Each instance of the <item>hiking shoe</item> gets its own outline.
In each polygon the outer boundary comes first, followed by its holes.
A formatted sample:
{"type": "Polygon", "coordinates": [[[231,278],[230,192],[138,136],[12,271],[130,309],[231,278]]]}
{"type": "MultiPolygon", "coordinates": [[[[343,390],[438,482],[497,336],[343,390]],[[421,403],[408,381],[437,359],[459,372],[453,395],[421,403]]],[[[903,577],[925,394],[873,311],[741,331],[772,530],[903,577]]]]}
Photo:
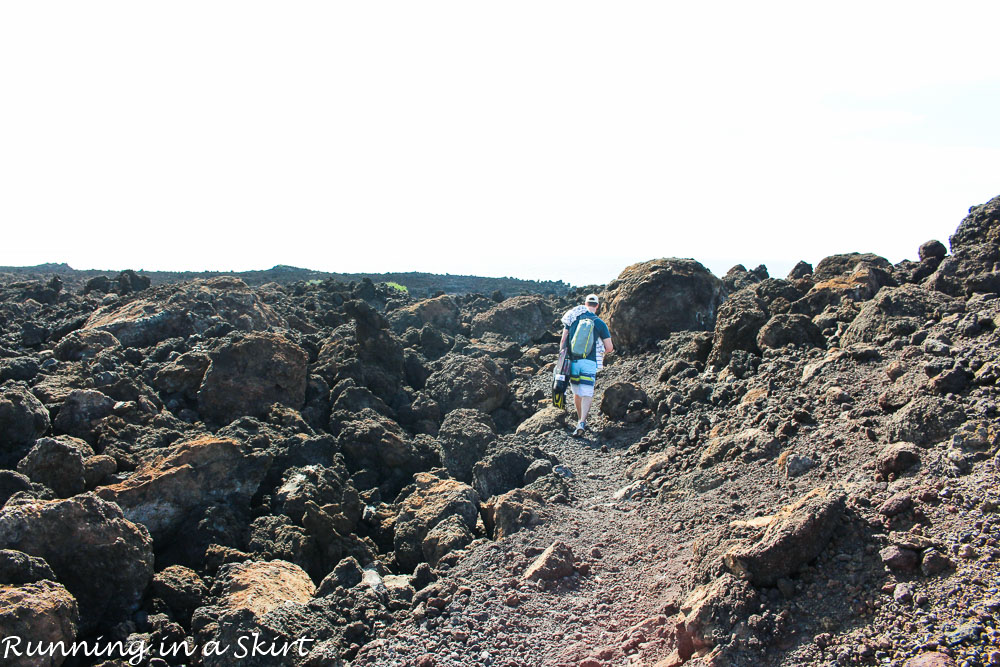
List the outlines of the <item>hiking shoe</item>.
{"type": "Polygon", "coordinates": [[[578,427],[572,432],[572,437],[581,437],[584,435],[585,431],[582,427],[578,427]]]}

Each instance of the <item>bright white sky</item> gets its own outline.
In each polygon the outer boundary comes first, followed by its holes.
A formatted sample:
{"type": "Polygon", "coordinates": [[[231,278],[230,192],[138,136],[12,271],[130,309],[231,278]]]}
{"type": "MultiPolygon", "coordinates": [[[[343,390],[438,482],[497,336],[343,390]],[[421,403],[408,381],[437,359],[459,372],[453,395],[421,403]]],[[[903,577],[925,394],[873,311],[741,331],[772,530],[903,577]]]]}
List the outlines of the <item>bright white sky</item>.
{"type": "Polygon", "coordinates": [[[1000,194],[1000,2],[893,2],[501,2],[211,2],[73,2],[0,3],[0,266],[66,261],[76,268],[245,270],[287,264],[330,271],[426,271],[565,280],[574,284],[606,283],[630,263],[663,256],[696,257],[721,276],[734,263],[767,264],[780,277],[800,258],[814,263],[834,252],[873,251],[899,262],[930,237],[946,241],[969,207],[1000,194]]]}

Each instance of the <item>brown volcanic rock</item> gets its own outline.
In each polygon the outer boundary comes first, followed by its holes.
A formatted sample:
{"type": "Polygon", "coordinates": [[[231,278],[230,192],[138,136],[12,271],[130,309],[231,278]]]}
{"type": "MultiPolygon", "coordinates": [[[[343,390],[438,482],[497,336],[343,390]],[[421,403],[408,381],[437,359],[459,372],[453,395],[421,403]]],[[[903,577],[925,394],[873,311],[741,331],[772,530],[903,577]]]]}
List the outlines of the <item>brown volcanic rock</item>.
{"type": "Polygon", "coordinates": [[[757,586],[771,586],[778,580],[794,572],[820,554],[831,538],[833,531],[844,512],[846,496],[842,492],[817,489],[786,508],[773,517],[763,536],[752,545],[735,547],[725,554],[724,561],[728,569],[747,578],[757,586]]]}
{"type": "Polygon", "coordinates": [[[929,277],[925,284],[933,289],[960,297],[975,292],[1000,292],[1000,195],[982,205],[971,207],[968,215],[960,224],[954,235],[949,239],[953,255],[942,260],[934,274],[929,277]]]}
{"type": "Polygon", "coordinates": [[[78,361],[94,357],[99,352],[104,349],[120,347],[120,343],[116,337],[107,331],[95,330],[81,330],[71,333],[60,340],[54,351],[55,357],[62,361],[78,361]]]}
{"type": "Polygon", "coordinates": [[[127,520],[119,507],[91,494],[82,494],[62,501],[39,501],[9,504],[0,511],[0,548],[14,549],[44,559],[78,602],[81,615],[80,630],[85,633],[100,627],[107,627],[127,618],[137,609],[153,573],[152,541],[146,529],[127,520]]]}
{"type": "Polygon", "coordinates": [[[557,541],[544,550],[528,568],[522,578],[527,581],[551,581],[570,575],[575,571],[574,562],[574,556],[571,548],[563,542],[557,541]]]}
{"type": "Polygon", "coordinates": [[[25,655],[17,656],[15,652],[25,652],[24,642],[41,643],[45,646],[64,641],[67,646],[76,638],[79,614],[76,600],[60,583],[44,580],[15,587],[0,584],[0,637],[15,641],[20,640],[19,645],[10,645],[10,652],[4,651],[5,659],[3,664],[9,667],[59,667],[66,659],[57,650],[55,655],[42,657],[25,655]]]}
{"type": "Polygon", "coordinates": [[[212,359],[198,392],[198,406],[202,415],[223,423],[227,423],[241,416],[266,416],[274,402],[299,410],[304,403],[307,380],[308,354],[297,345],[274,333],[255,333],[226,345],[211,355],[212,359]]]}
{"type": "Polygon", "coordinates": [[[536,295],[512,297],[487,311],[476,315],[472,320],[471,331],[473,336],[480,337],[489,332],[497,333],[522,345],[541,339],[549,332],[553,317],[552,307],[541,297],[536,295]]]}
{"type": "Polygon", "coordinates": [[[422,472],[414,475],[414,489],[401,503],[395,526],[394,545],[397,561],[405,570],[412,570],[421,561],[423,554],[423,543],[429,532],[439,524],[452,516],[457,515],[470,531],[474,529],[479,515],[480,497],[472,487],[456,480],[438,477],[434,473],[422,472]]]}
{"type": "Polygon", "coordinates": [[[125,481],[97,489],[96,493],[103,498],[118,503],[129,520],[145,525],[156,539],[164,538],[180,526],[191,511],[202,505],[217,504],[247,505],[270,466],[271,457],[230,439],[207,436],[172,446],[163,454],[142,466],[125,481]]]}
{"type": "Polygon", "coordinates": [[[154,377],[153,384],[159,390],[170,393],[183,393],[192,399],[196,398],[198,389],[211,362],[209,355],[201,352],[189,352],[181,355],[176,359],[163,366],[154,377]]]}
{"type": "Polygon", "coordinates": [[[460,314],[458,307],[452,297],[444,295],[435,298],[423,300],[408,306],[394,310],[387,316],[394,330],[401,334],[410,327],[419,328],[428,325],[450,332],[457,330],[460,314]]]}
{"type": "Polygon", "coordinates": [[[58,497],[64,498],[83,492],[85,488],[85,468],[83,451],[68,442],[69,438],[61,437],[59,438],[40,438],[29,452],[18,464],[18,472],[26,475],[33,481],[44,485],[53,490],[58,497]]]}
{"type": "Polygon", "coordinates": [[[509,395],[507,379],[502,369],[491,359],[484,357],[473,358],[462,355],[451,354],[439,361],[440,369],[436,371],[427,379],[426,390],[442,407],[446,413],[458,408],[473,408],[488,413],[502,406],[509,395]]]}
{"type": "Polygon", "coordinates": [[[263,330],[269,327],[286,325],[284,320],[258,298],[257,294],[241,279],[230,277],[219,277],[206,280],[196,280],[178,285],[167,286],[121,306],[109,306],[96,310],[84,325],[84,329],[104,330],[113,334],[126,347],[147,347],[172,337],[183,337],[204,332],[216,325],[227,324],[244,331],[263,330]]]}
{"type": "Polygon", "coordinates": [[[667,258],[648,261],[627,267],[607,288],[604,300],[602,317],[609,325],[613,341],[625,348],[637,348],[647,346],[667,337],[670,332],[689,330],[712,330],[723,295],[724,289],[721,281],[700,263],[690,259],[667,258]]]}
{"type": "Polygon", "coordinates": [[[275,560],[267,562],[254,562],[234,564],[223,567],[217,578],[216,586],[222,590],[223,595],[217,606],[221,607],[229,611],[238,610],[246,610],[260,617],[286,602],[305,603],[311,599],[315,586],[307,573],[298,566],[285,561],[275,560]]]}
{"type": "Polygon", "coordinates": [[[50,428],[50,419],[48,409],[23,385],[13,384],[0,388],[0,462],[13,467],[37,438],[43,435],[50,428]]]}
{"type": "Polygon", "coordinates": [[[885,287],[874,298],[866,303],[841,338],[841,345],[845,347],[857,343],[870,343],[883,336],[908,335],[921,326],[928,318],[939,317],[945,314],[959,312],[964,308],[962,303],[943,294],[925,289],[915,285],[909,284],[898,287],[885,287]]]}

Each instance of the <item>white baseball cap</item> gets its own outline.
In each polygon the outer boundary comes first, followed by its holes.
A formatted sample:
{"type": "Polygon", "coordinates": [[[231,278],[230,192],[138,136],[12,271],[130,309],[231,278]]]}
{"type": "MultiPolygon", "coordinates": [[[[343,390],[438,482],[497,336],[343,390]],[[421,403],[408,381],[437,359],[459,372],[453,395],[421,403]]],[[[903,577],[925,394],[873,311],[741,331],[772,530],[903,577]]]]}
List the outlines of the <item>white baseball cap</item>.
{"type": "Polygon", "coordinates": [[[599,297],[595,294],[591,293],[586,296],[585,301],[586,304],[599,304],[599,297]]]}

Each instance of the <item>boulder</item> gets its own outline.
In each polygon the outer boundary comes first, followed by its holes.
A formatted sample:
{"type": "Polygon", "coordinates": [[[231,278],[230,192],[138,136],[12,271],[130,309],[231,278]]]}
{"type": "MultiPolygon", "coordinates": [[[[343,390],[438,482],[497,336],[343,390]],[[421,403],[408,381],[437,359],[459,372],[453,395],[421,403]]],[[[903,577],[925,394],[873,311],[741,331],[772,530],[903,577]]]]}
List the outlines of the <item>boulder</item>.
{"type": "Polygon", "coordinates": [[[649,400],[645,392],[635,383],[619,381],[609,385],[604,391],[600,406],[601,413],[613,419],[620,419],[624,417],[633,403],[638,402],[643,407],[648,406],[649,400]]]}
{"type": "Polygon", "coordinates": [[[530,448],[514,443],[501,442],[480,461],[473,466],[473,486],[480,496],[485,499],[523,485],[527,469],[538,457],[530,448]]]}
{"type": "Polygon", "coordinates": [[[879,455],[876,464],[877,470],[883,474],[896,473],[901,473],[919,463],[920,457],[918,448],[910,442],[896,442],[886,446],[879,455]]]}
{"type": "Polygon", "coordinates": [[[402,333],[411,327],[421,329],[426,325],[448,332],[457,332],[460,316],[459,309],[453,298],[447,295],[442,295],[437,297],[421,301],[392,311],[388,316],[394,330],[398,333],[402,333]]]}
{"type": "Polygon", "coordinates": [[[146,529],[127,520],[119,507],[88,493],[75,496],[66,500],[25,502],[5,506],[0,512],[0,548],[13,549],[44,559],[77,601],[81,615],[80,630],[84,635],[98,628],[108,628],[128,618],[137,609],[153,573],[152,541],[146,529]]]}
{"type": "Polygon", "coordinates": [[[94,440],[94,431],[99,421],[112,414],[116,401],[100,391],[89,389],[78,389],[70,392],[60,408],[53,423],[54,429],[58,432],[86,440],[94,440]]]}
{"type": "Polygon", "coordinates": [[[157,540],[164,539],[183,526],[196,508],[211,504],[225,504],[246,508],[271,464],[271,456],[231,439],[206,436],[175,445],[141,466],[127,479],[114,485],[101,487],[95,491],[101,498],[118,503],[129,520],[144,525],[157,540]]]}
{"type": "Polygon", "coordinates": [[[286,469],[279,487],[271,494],[271,504],[274,512],[284,514],[300,524],[310,502],[314,503],[327,513],[337,517],[340,523],[338,532],[345,534],[353,532],[361,518],[364,506],[358,493],[348,478],[347,470],[341,465],[332,466],[311,465],[286,469]]]}
{"type": "Polygon", "coordinates": [[[0,585],[18,586],[43,580],[56,580],[56,576],[46,562],[42,559],[16,550],[2,549],[0,553],[0,585]]]}
{"type": "Polygon", "coordinates": [[[470,531],[474,529],[479,515],[480,497],[472,487],[456,480],[439,477],[433,473],[422,472],[414,475],[414,484],[411,491],[400,503],[395,527],[394,546],[397,563],[406,571],[412,571],[424,557],[423,543],[429,532],[447,518],[454,515],[459,517],[470,531]]]}
{"type": "Polygon", "coordinates": [[[607,287],[603,307],[613,340],[623,348],[640,348],[652,345],[672,332],[690,330],[711,330],[723,298],[724,289],[721,281],[695,260],[670,258],[654,260],[629,266],[607,287]]]}
{"type": "Polygon", "coordinates": [[[259,617],[288,602],[303,604],[311,599],[315,586],[306,572],[294,564],[279,560],[265,562],[237,563],[223,566],[217,576],[213,592],[221,592],[221,598],[216,605],[229,611],[246,610],[259,617]]]}
{"type": "Polygon", "coordinates": [[[516,430],[517,434],[530,435],[537,435],[559,430],[565,426],[568,416],[567,411],[553,406],[549,406],[540,410],[519,425],[516,430]]]}
{"type": "Polygon", "coordinates": [[[33,487],[30,479],[24,475],[11,470],[4,470],[0,469],[0,508],[13,496],[18,493],[26,493],[31,494],[33,487]]]}
{"type": "Polygon", "coordinates": [[[947,249],[940,241],[934,240],[930,240],[920,245],[918,249],[918,257],[921,262],[929,259],[943,259],[947,254],[947,249]]]}
{"type": "Polygon", "coordinates": [[[500,407],[506,402],[509,392],[507,378],[501,367],[490,358],[482,357],[474,358],[456,354],[449,354],[438,362],[441,366],[427,380],[425,389],[441,406],[442,410],[446,413],[459,408],[471,408],[489,413],[500,407]]]}
{"type": "Polygon", "coordinates": [[[757,336],[757,344],[760,349],[778,349],[790,344],[795,346],[808,348],[815,347],[826,348],[826,340],[818,328],[808,316],[800,314],[779,313],[773,316],[760,330],[757,336]]]}
{"type": "Polygon", "coordinates": [[[69,362],[93,358],[101,350],[121,347],[118,339],[109,332],[98,330],[80,330],[71,333],[62,338],[54,350],[54,356],[59,360],[69,362]]]}
{"type": "Polygon", "coordinates": [[[495,426],[490,416],[476,409],[460,408],[447,413],[439,431],[437,440],[440,447],[442,464],[454,478],[467,483],[471,483],[473,466],[483,457],[488,446],[495,441],[497,437],[495,426]]]}
{"type": "Polygon", "coordinates": [[[10,586],[0,582],[0,635],[3,639],[4,666],[13,667],[57,667],[65,661],[65,656],[58,650],[48,656],[26,655],[26,643],[48,647],[60,642],[68,648],[76,637],[79,614],[77,602],[65,587],[53,581],[44,580],[17,586],[10,586]]]}
{"type": "Polygon", "coordinates": [[[404,468],[411,465],[416,461],[417,453],[403,430],[396,422],[368,408],[360,410],[355,419],[342,424],[338,440],[342,449],[353,469],[372,466],[394,468],[404,468]]]}
{"type": "Polygon", "coordinates": [[[713,345],[707,361],[712,367],[721,368],[728,364],[734,351],[740,350],[758,353],[757,338],[760,329],[769,319],[766,305],[754,290],[749,289],[738,292],[723,303],[719,310],[715,325],[713,345]]]}
{"type": "Polygon", "coordinates": [[[539,520],[539,512],[544,503],[542,496],[536,491],[521,489],[514,489],[494,498],[483,506],[483,518],[486,529],[493,539],[499,540],[518,531],[523,528],[536,524],[539,520]]]}
{"type": "Polygon", "coordinates": [[[40,367],[39,362],[33,357],[24,356],[0,359],[0,385],[12,380],[19,382],[29,382],[38,374],[40,367]]]}
{"type": "Polygon", "coordinates": [[[285,325],[284,320],[259,299],[256,292],[240,279],[226,276],[165,286],[123,305],[115,304],[103,307],[94,312],[84,325],[84,330],[102,330],[110,332],[126,347],[149,347],[169,338],[186,337],[222,327],[244,331],[261,330],[285,325]]]}
{"type": "Polygon", "coordinates": [[[450,515],[429,530],[421,543],[421,548],[425,561],[432,567],[437,566],[438,562],[446,555],[471,543],[475,537],[464,518],[458,515],[450,515]]]}
{"type": "Polygon", "coordinates": [[[1000,195],[982,205],[970,207],[968,216],[963,220],[950,240],[952,255],[941,261],[936,270],[925,282],[928,287],[955,296],[963,296],[977,292],[988,293],[1000,293],[1000,270],[997,265],[1000,260],[1000,195]]]}
{"type": "Polygon", "coordinates": [[[841,337],[841,345],[845,347],[858,343],[871,343],[883,336],[899,336],[912,334],[929,318],[939,318],[947,314],[959,312],[964,308],[962,303],[943,294],[924,289],[916,285],[909,284],[898,287],[885,287],[871,300],[864,304],[857,316],[841,337]]]}
{"type": "Polygon", "coordinates": [[[37,483],[42,484],[53,490],[58,497],[64,498],[83,492],[86,486],[84,456],[79,447],[75,447],[64,439],[41,438],[18,464],[18,471],[37,483]]]}
{"type": "Polygon", "coordinates": [[[208,591],[203,581],[194,570],[180,565],[172,565],[155,574],[152,584],[154,594],[166,603],[175,617],[187,626],[195,609],[203,605],[208,591]]]}
{"type": "Polygon", "coordinates": [[[520,344],[524,345],[541,340],[549,333],[553,318],[552,308],[540,295],[531,295],[510,298],[487,311],[474,316],[471,325],[471,332],[474,337],[481,337],[488,332],[496,333],[520,344]]]}
{"type": "Polygon", "coordinates": [[[543,551],[527,569],[522,578],[526,581],[553,581],[570,575],[575,572],[574,555],[571,548],[563,542],[556,541],[543,551]]]}
{"type": "Polygon", "coordinates": [[[887,432],[891,440],[911,442],[921,446],[946,439],[952,431],[964,422],[966,417],[961,405],[946,398],[924,395],[918,395],[891,416],[887,425],[887,432]]]}
{"type": "Polygon", "coordinates": [[[769,456],[777,452],[778,442],[774,436],[760,429],[752,428],[732,434],[715,437],[708,441],[699,458],[699,465],[703,468],[708,468],[722,461],[739,459],[745,462],[769,456]]]}
{"type": "Polygon", "coordinates": [[[800,259],[792,269],[787,276],[787,280],[793,281],[812,276],[813,272],[813,266],[810,264],[800,259]]]}
{"type": "MultiPolygon", "coordinates": [[[[704,655],[713,649],[719,641],[732,636],[738,624],[757,608],[758,595],[752,586],[728,573],[724,573],[712,583],[697,587],[681,604],[676,629],[676,650],[666,660],[668,664],[697,664],[696,660],[688,661],[694,656],[704,655]]],[[[727,665],[729,661],[713,659],[709,653],[702,665],[727,665]]]]}
{"type": "Polygon", "coordinates": [[[196,399],[198,390],[201,384],[206,371],[211,363],[211,359],[208,354],[201,352],[187,352],[166,364],[157,372],[153,380],[153,386],[159,390],[168,393],[182,393],[190,400],[196,399]]]}
{"type": "Polygon", "coordinates": [[[824,258],[817,264],[813,273],[813,278],[817,281],[824,281],[854,273],[858,264],[863,263],[876,267],[884,271],[892,271],[892,264],[885,258],[873,253],[863,253],[853,252],[851,253],[832,255],[824,258]]]}
{"type": "Polygon", "coordinates": [[[726,567],[736,575],[749,579],[755,586],[773,586],[778,580],[796,572],[804,565],[816,558],[825,548],[844,513],[846,496],[842,492],[826,489],[816,489],[772,517],[762,537],[751,545],[739,545],[730,549],[723,557],[726,567]]]}
{"type": "Polygon", "coordinates": [[[0,388],[0,467],[13,467],[24,455],[34,442],[46,432],[50,425],[49,411],[25,386],[18,384],[11,384],[0,388]]]}
{"type": "Polygon", "coordinates": [[[241,416],[266,416],[275,402],[298,410],[304,404],[307,379],[308,354],[297,345],[274,333],[254,333],[225,345],[211,355],[211,361],[198,391],[198,404],[201,414],[222,423],[227,423],[241,416]]]}

